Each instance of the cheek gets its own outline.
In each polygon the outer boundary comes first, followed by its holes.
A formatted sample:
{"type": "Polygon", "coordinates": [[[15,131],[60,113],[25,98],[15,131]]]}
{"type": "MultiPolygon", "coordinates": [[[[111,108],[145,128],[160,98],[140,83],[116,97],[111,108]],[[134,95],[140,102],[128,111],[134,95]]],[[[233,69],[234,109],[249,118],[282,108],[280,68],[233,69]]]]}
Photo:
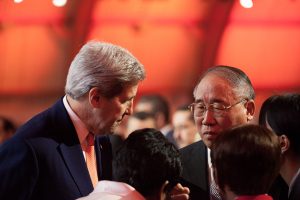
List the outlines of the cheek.
{"type": "Polygon", "coordinates": [[[233,112],[232,111],[228,117],[227,116],[228,120],[227,118],[228,123],[230,123],[232,125],[238,125],[247,123],[247,115],[246,113],[241,111],[240,109],[239,111],[233,112]]]}

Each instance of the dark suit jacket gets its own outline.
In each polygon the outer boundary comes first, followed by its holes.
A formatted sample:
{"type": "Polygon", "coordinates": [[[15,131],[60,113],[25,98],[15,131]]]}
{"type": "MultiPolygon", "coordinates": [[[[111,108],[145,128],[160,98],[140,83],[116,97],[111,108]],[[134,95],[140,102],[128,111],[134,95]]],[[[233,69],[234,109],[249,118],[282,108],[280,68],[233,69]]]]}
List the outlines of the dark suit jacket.
{"type": "Polygon", "coordinates": [[[169,142],[173,143],[176,147],[177,149],[178,147],[178,145],[173,135],[174,135],[174,130],[172,130],[174,129],[170,130],[166,133],[165,137],[167,138],[169,142]]]}
{"type": "MultiPolygon", "coordinates": [[[[61,99],[57,103],[47,110],[34,117],[21,127],[14,136],[0,147],[0,199],[6,200],[11,199],[15,200],[20,199],[24,200],[28,199],[37,200],[73,200],[80,197],[88,195],[93,189],[92,183],[86,165],[77,134],[61,99]]],[[[111,146],[107,136],[97,136],[95,142],[95,147],[97,160],[98,176],[101,180],[106,179],[111,179],[111,172],[112,168],[111,163],[111,146]]]]}
{"type": "Polygon", "coordinates": [[[209,200],[208,174],[207,153],[207,149],[203,141],[199,141],[180,149],[181,159],[183,167],[183,171],[181,181],[180,181],[183,186],[187,186],[190,190],[190,199],[195,200],[209,200]]]}
{"type": "MultiPolygon", "coordinates": [[[[204,141],[198,141],[184,148],[180,149],[181,158],[183,167],[183,172],[181,180],[181,185],[189,187],[190,191],[190,199],[195,200],[209,200],[208,172],[207,153],[207,148],[203,142],[204,141]]],[[[279,175],[273,184],[269,193],[273,198],[275,200],[287,200],[287,186],[283,180],[279,175]]]]}
{"type": "Polygon", "coordinates": [[[293,184],[289,195],[288,200],[299,200],[300,198],[300,176],[299,174],[295,180],[294,184],[293,184]]]}

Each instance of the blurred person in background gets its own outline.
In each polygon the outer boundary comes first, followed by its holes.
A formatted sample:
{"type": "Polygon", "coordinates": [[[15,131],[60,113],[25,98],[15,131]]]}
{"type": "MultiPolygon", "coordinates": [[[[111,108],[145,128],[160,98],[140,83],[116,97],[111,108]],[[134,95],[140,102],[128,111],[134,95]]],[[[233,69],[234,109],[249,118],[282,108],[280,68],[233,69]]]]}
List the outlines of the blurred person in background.
{"type": "Polygon", "coordinates": [[[130,133],[136,130],[146,128],[157,128],[156,123],[155,116],[153,113],[145,112],[135,112],[130,116],[128,117],[127,126],[127,131],[126,139],[130,133]]]}
{"type": "Polygon", "coordinates": [[[161,131],[166,138],[175,145],[177,146],[176,142],[174,139],[172,126],[170,120],[170,109],[168,101],[162,96],[158,94],[152,94],[150,95],[144,95],[140,97],[141,98],[137,100],[135,107],[135,112],[141,112],[141,111],[153,113],[155,115],[156,123],[157,128],[161,131]]]}
{"type": "Polygon", "coordinates": [[[7,118],[8,117],[0,116],[0,145],[13,136],[16,131],[17,128],[13,121],[7,118]]]}
{"type": "Polygon", "coordinates": [[[157,128],[156,126],[156,122],[155,117],[152,113],[144,112],[135,112],[127,118],[127,122],[126,127],[124,132],[116,132],[116,133],[109,136],[112,146],[113,154],[114,156],[117,150],[121,145],[125,139],[129,136],[130,133],[136,130],[146,128],[157,128]]]}
{"type": "Polygon", "coordinates": [[[200,135],[197,131],[197,127],[196,127],[192,112],[191,111],[189,107],[189,105],[182,105],[177,108],[174,112],[172,116],[172,124],[174,128],[174,133],[173,135],[176,142],[178,146],[178,148],[182,148],[188,145],[198,141],[200,140],[200,135]]]}

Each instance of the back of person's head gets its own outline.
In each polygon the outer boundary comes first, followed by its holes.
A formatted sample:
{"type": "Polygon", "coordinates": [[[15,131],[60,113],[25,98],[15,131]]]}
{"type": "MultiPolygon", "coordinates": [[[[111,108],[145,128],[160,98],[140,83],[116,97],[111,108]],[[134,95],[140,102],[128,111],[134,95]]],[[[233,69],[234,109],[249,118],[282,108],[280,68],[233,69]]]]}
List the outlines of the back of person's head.
{"type": "Polygon", "coordinates": [[[290,148],[296,155],[300,156],[300,136],[299,132],[300,130],[300,94],[295,93],[293,94],[273,95],[264,101],[261,108],[259,116],[259,124],[267,127],[268,125],[278,136],[285,135],[289,140],[290,144],[290,148]]]}
{"type": "Polygon", "coordinates": [[[167,192],[176,185],[182,170],[178,149],[164,137],[161,132],[154,129],[145,128],[135,131],[129,135],[117,152],[113,165],[113,176],[115,181],[124,182],[132,186],[146,198],[149,197],[159,195],[164,184],[168,181],[169,183],[164,191],[167,192]]]}
{"type": "Polygon", "coordinates": [[[218,183],[220,189],[224,192],[226,187],[232,192],[237,195],[258,195],[267,193],[271,185],[279,172],[281,160],[281,151],[279,141],[276,135],[270,130],[261,126],[251,124],[249,125],[240,126],[229,129],[218,135],[212,146],[211,153],[211,159],[215,174],[217,185],[218,183]]]}
{"type": "MultiPolygon", "coordinates": [[[[157,94],[152,94],[154,95],[143,95],[138,101],[135,108],[136,108],[136,111],[142,111],[151,112],[157,115],[160,113],[162,113],[164,118],[164,125],[168,124],[170,120],[170,110],[169,105],[166,99],[162,96],[157,94]],[[150,105],[151,106],[147,108],[143,105],[146,104],[150,105]]],[[[161,128],[160,126],[159,128],[161,128]]]]}
{"type": "Polygon", "coordinates": [[[234,67],[222,65],[219,65],[208,69],[202,76],[199,81],[194,90],[194,97],[197,90],[197,87],[203,78],[208,75],[213,74],[226,80],[230,83],[232,87],[235,92],[235,94],[239,94],[238,95],[248,99],[249,100],[254,100],[255,96],[255,92],[254,91],[253,86],[248,76],[240,69],[234,67]]]}
{"type": "Polygon", "coordinates": [[[0,116],[0,144],[4,142],[9,139],[9,138],[13,136],[13,135],[16,131],[16,126],[13,122],[13,121],[3,116],[0,116]]]}
{"type": "Polygon", "coordinates": [[[127,50],[119,46],[107,43],[96,41],[91,41],[84,45],[71,63],[67,77],[65,89],[66,94],[67,94],[74,99],[77,99],[83,96],[93,87],[98,87],[104,97],[111,98],[119,94],[123,91],[123,88],[129,85],[134,85],[145,78],[145,73],[143,65],[127,50]]]}

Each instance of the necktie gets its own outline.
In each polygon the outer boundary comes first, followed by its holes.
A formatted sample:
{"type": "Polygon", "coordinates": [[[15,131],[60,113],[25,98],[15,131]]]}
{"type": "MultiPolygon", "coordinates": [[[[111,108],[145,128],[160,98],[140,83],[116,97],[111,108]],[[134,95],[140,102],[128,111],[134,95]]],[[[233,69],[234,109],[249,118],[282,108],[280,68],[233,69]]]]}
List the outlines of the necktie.
{"type": "Polygon", "coordinates": [[[213,200],[222,200],[221,196],[220,195],[219,190],[214,180],[212,180],[210,186],[210,199],[213,200]]]}
{"type": "Polygon", "coordinates": [[[87,137],[87,141],[86,156],[86,162],[87,166],[90,176],[94,188],[98,181],[98,177],[97,173],[96,162],[95,152],[94,145],[94,135],[90,133],[89,133],[87,137]]]}

